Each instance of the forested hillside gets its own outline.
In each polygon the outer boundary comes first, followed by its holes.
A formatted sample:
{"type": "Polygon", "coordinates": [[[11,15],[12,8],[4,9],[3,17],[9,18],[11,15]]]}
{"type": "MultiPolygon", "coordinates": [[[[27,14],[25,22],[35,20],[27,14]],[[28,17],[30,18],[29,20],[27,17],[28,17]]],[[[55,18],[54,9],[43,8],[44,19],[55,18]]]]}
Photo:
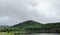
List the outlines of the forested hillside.
{"type": "Polygon", "coordinates": [[[34,31],[45,32],[51,32],[49,31],[54,32],[60,32],[60,22],[56,23],[50,23],[44,24],[34,21],[31,20],[27,21],[17,24],[11,27],[16,28],[17,28],[21,30],[29,30],[32,31],[30,30],[34,31]]]}
{"type": "Polygon", "coordinates": [[[46,33],[47,32],[52,33],[56,33],[56,32],[60,33],[60,22],[55,23],[51,23],[43,24],[35,21],[29,20],[27,21],[25,21],[21,23],[15,24],[17,25],[9,26],[3,26],[1,27],[0,25],[0,31],[28,31],[29,32],[30,31],[35,32],[39,32],[39,33],[43,32],[46,33]]]}

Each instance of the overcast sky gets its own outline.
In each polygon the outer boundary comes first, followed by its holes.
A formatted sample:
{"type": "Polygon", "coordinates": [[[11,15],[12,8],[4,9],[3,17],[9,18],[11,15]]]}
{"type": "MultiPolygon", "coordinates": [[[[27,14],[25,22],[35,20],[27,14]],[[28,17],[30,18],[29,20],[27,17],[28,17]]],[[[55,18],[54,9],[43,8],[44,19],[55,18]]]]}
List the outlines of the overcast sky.
{"type": "Polygon", "coordinates": [[[56,22],[60,22],[60,0],[0,0],[0,25],[13,25],[24,21],[31,20],[32,20],[43,23],[56,22]]]}

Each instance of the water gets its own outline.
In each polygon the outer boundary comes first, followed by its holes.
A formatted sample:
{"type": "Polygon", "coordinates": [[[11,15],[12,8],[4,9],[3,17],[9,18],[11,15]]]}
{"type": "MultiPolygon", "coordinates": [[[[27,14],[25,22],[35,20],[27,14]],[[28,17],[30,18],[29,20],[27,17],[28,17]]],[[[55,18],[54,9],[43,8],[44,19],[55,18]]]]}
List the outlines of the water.
{"type": "Polygon", "coordinates": [[[42,33],[38,34],[15,34],[18,35],[60,35],[60,34],[56,33],[42,33]]]}

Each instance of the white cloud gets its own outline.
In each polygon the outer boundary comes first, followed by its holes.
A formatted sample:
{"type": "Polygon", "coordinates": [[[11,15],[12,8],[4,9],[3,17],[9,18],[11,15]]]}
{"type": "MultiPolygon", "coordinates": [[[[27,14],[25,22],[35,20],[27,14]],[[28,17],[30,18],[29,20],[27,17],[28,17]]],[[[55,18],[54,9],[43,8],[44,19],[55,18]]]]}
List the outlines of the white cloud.
{"type": "Polygon", "coordinates": [[[12,25],[26,20],[33,19],[31,20],[36,20],[36,21],[45,23],[50,22],[56,22],[60,21],[59,17],[60,19],[60,0],[0,0],[0,23],[2,24],[6,24],[10,25],[11,24],[12,25]],[[3,17],[2,18],[2,16],[3,16],[3,17]]]}
{"type": "Polygon", "coordinates": [[[60,0],[36,0],[37,1],[37,5],[36,6],[33,6],[31,5],[29,6],[29,10],[37,10],[37,11],[39,15],[43,15],[39,17],[42,17],[42,19],[41,18],[38,18],[39,16],[38,17],[35,17],[35,20],[39,20],[40,22],[42,20],[45,20],[41,22],[59,22],[60,20],[59,18],[60,18],[60,15],[58,14],[60,10],[59,9],[60,8],[59,6],[60,6],[60,0]],[[44,18],[43,18],[44,17],[44,18]],[[38,19],[37,18],[38,18],[38,19]],[[40,19],[41,19],[41,20],[40,19]]]}

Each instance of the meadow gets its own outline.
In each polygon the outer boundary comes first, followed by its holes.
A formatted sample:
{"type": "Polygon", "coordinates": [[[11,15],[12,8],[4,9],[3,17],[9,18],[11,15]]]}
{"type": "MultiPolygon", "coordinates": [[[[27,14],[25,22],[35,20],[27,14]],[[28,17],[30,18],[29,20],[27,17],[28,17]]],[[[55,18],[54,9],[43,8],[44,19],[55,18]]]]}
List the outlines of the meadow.
{"type": "Polygon", "coordinates": [[[56,33],[45,33],[33,34],[15,34],[12,32],[7,33],[9,32],[0,32],[0,35],[60,35],[60,34],[56,33]]]}
{"type": "Polygon", "coordinates": [[[14,33],[12,32],[8,32],[10,33],[6,32],[0,32],[0,35],[14,35],[14,33]]]}

